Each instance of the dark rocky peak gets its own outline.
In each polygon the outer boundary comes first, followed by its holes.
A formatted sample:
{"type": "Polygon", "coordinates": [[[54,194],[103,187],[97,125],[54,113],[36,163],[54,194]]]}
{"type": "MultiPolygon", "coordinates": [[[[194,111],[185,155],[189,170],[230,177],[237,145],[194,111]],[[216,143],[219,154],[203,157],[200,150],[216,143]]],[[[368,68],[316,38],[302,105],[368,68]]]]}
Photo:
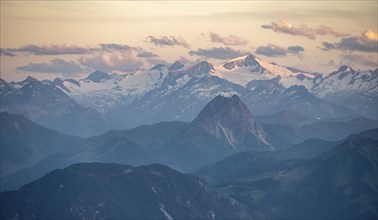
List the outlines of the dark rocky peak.
{"type": "Polygon", "coordinates": [[[2,92],[7,92],[13,90],[12,86],[4,80],[0,78],[0,94],[4,93],[2,92]]]}
{"type": "Polygon", "coordinates": [[[0,84],[8,84],[6,81],[1,78],[0,79],[0,84]]]}
{"type": "Polygon", "coordinates": [[[21,82],[25,83],[38,82],[38,80],[36,78],[29,76],[23,81],[21,82]]]}
{"type": "Polygon", "coordinates": [[[342,66],[340,66],[337,72],[343,72],[347,71],[354,72],[354,71],[351,67],[344,65],[342,66]]]}
{"type": "Polygon", "coordinates": [[[63,83],[64,81],[59,78],[55,78],[52,83],[54,85],[59,87],[67,92],[71,92],[70,91],[63,83]]]}
{"type": "Polygon", "coordinates": [[[300,85],[294,85],[290,87],[287,90],[287,92],[294,92],[298,94],[308,94],[310,93],[304,86],[300,85]]]}
{"type": "Polygon", "coordinates": [[[63,82],[64,81],[59,78],[55,78],[53,81],[54,84],[62,84],[63,82]]]}
{"type": "Polygon", "coordinates": [[[169,71],[173,71],[181,69],[184,67],[184,63],[181,62],[181,61],[177,61],[171,65],[168,69],[169,71]]]}
{"type": "Polygon", "coordinates": [[[35,78],[34,78],[30,76],[28,76],[25,80],[19,83],[23,88],[27,87],[30,88],[43,86],[43,83],[35,78]]]}
{"type": "Polygon", "coordinates": [[[77,80],[73,79],[66,79],[65,81],[72,83],[80,87],[80,84],[77,80]]]}
{"type": "Polygon", "coordinates": [[[231,97],[218,96],[208,103],[192,123],[194,125],[200,127],[218,139],[230,144],[235,150],[242,150],[238,147],[246,143],[243,142],[251,136],[256,141],[256,145],[263,146],[269,145],[265,137],[265,133],[259,124],[254,120],[245,104],[240,100],[239,96],[235,95],[231,97]]]}
{"type": "Polygon", "coordinates": [[[344,65],[343,66],[339,66],[341,67],[336,71],[332,72],[329,76],[333,76],[338,75],[338,79],[342,80],[345,77],[351,73],[352,74],[358,73],[355,70],[348,66],[344,65]]]}
{"type": "Polygon", "coordinates": [[[110,75],[107,73],[99,71],[96,71],[92,73],[85,79],[92,81],[93,82],[101,82],[107,79],[109,79],[110,75]]]}
{"type": "Polygon", "coordinates": [[[163,64],[158,64],[154,66],[149,70],[160,70],[166,66],[163,64]]]}
{"type": "Polygon", "coordinates": [[[198,75],[207,74],[210,72],[216,71],[214,70],[214,66],[210,63],[206,61],[202,61],[197,64],[193,65],[192,67],[188,69],[188,72],[189,74],[194,76],[198,75]]]}

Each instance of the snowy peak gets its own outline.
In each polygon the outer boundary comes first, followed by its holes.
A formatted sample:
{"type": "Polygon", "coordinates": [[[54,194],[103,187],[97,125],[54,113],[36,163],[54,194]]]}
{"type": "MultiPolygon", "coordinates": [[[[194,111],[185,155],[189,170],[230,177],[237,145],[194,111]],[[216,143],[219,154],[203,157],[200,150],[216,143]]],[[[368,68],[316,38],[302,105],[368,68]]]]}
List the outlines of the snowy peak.
{"type": "Polygon", "coordinates": [[[210,63],[206,61],[200,61],[200,60],[192,63],[188,63],[176,70],[170,70],[172,66],[169,68],[170,72],[170,76],[172,76],[175,78],[179,77],[183,77],[186,75],[193,77],[201,78],[211,73],[215,72],[214,66],[210,63]]]}
{"type": "Polygon", "coordinates": [[[230,70],[234,69],[238,67],[249,66],[254,66],[258,65],[258,64],[255,59],[255,56],[250,53],[249,53],[245,56],[241,57],[234,59],[233,59],[229,61],[224,64],[223,65],[224,68],[228,70],[230,70]]]}

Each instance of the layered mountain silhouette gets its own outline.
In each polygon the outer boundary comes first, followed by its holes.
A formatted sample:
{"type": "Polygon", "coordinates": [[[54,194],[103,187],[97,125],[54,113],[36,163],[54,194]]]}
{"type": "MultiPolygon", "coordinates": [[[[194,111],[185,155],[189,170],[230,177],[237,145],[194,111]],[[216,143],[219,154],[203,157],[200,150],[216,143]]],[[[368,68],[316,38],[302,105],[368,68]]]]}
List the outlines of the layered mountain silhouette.
{"type": "Polygon", "coordinates": [[[378,130],[374,129],[351,136],[337,142],[328,142],[317,139],[311,140],[283,151],[246,152],[235,155],[218,162],[194,173],[212,182],[213,189],[202,180],[192,175],[180,173],[165,166],[157,164],[136,167],[111,163],[83,163],[52,171],[37,180],[25,185],[18,190],[1,193],[1,217],[5,219],[14,217],[21,218],[94,218],[131,218],[135,219],[158,218],[172,219],[176,218],[223,219],[255,218],[326,219],[374,219],[378,216],[376,206],[378,201],[377,174],[378,153],[377,148],[378,130]]]}
{"type": "Polygon", "coordinates": [[[54,219],[58,218],[71,219],[201,219],[229,218],[236,218],[240,208],[236,204],[232,205],[231,200],[224,198],[219,198],[216,194],[206,183],[192,175],[180,173],[165,166],[157,164],[135,167],[110,163],[85,163],[70,166],[64,169],[55,170],[35,181],[24,186],[20,190],[1,193],[1,219],[17,218],[24,219],[54,219]]]}
{"type": "MultiPolygon", "coordinates": [[[[24,118],[26,128],[22,128],[25,124],[17,122],[17,117],[7,114],[1,115],[10,122],[2,124],[2,149],[12,149],[2,154],[8,158],[2,160],[2,173],[1,186],[2,190],[16,189],[24,184],[42,176],[46,172],[59,168],[63,168],[73,163],[88,162],[111,162],[134,165],[141,165],[155,162],[165,164],[181,171],[190,172],[234,154],[246,151],[269,151],[283,149],[319,134],[316,130],[323,127],[317,125],[297,128],[286,127],[282,125],[262,124],[256,122],[245,105],[237,95],[229,97],[218,96],[208,103],[194,120],[188,123],[182,122],[166,122],[153,125],[147,125],[125,131],[111,131],[99,136],[82,139],[56,134],[50,134],[46,142],[42,141],[46,130],[24,118]],[[37,153],[26,154],[13,147],[20,145],[19,141],[26,137],[30,138],[21,144],[28,150],[37,153]],[[25,132],[19,134],[14,126],[18,124],[25,132]],[[23,162],[18,163],[16,158],[23,158],[23,162]],[[44,148],[41,154],[38,148],[44,148]],[[11,139],[12,135],[17,137],[11,139]],[[312,135],[309,131],[314,131],[312,135]]],[[[338,137],[374,127],[374,123],[369,120],[361,120],[357,123],[342,123],[332,127],[332,131],[323,129],[325,133],[339,135],[329,139],[334,140],[338,137]],[[354,129],[344,129],[352,127],[354,129]]]]}
{"type": "Polygon", "coordinates": [[[377,219],[378,188],[377,184],[378,172],[377,168],[378,158],[377,144],[378,138],[378,130],[374,129],[356,135],[352,135],[339,142],[327,142],[316,140],[309,141],[282,152],[244,153],[227,158],[195,173],[218,186],[217,190],[224,195],[234,199],[246,205],[252,218],[278,218],[301,219],[305,218],[316,219],[377,219]]]}
{"type": "MultiPolygon", "coordinates": [[[[34,157],[33,163],[24,169],[15,173],[9,171],[7,177],[3,178],[1,182],[2,190],[15,189],[28,182],[41,176],[45,173],[54,169],[62,168],[74,163],[85,162],[111,162],[135,165],[139,165],[157,162],[165,164],[182,171],[192,171],[238,152],[253,150],[264,151],[274,150],[274,146],[270,144],[261,125],[255,122],[248,110],[239,97],[233,96],[229,98],[218,96],[213,99],[201,112],[196,119],[189,123],[179,122],[167,122],[149,126],[143,126],[127,131],[111,131],[102,135],[77,141],[68,142],[67,146],[60,147],[60,150],[54,151],[39,157],[34,157]]],[[[16,143],[9,141],[1,147],[10,148],[16,143]]],[[[10,130],[6,126],[12,127],[12,123],[4,124],[4,130],[10,130]]],[[[33,130],[37,132],[39,128],[37,125],[33,130]]],[[[34,136],[31,132],[28,136],[34,136]]],[[[32,140],[30,143],[40,140],[32,140]]],[[[62,141],[56,140],[64,145],[62,141]]],[[[51,145],[50,141],[46,143],[51,145]]]]}
{"type": "Polygon", "coordinates": [[[81,139],[77,137],[65,135],[50,129],[41,126],[27,119],[23,115],[10,114],[7,112],[2,112],[0,115],[0,135],[1,169],[1,178],[6,176],[21,169],[34,165],[38,162],[51,154],[71,149],[74,143],[78,143],[81,139]]]}

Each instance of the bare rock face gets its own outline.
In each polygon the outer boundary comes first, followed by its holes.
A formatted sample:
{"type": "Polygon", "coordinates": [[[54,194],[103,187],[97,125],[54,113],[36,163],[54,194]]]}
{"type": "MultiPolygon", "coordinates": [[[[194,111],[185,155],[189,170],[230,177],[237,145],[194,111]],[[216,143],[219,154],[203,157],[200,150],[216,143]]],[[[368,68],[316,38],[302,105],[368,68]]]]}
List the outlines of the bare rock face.
{"type": "Polygon", "coordinates": [[[210,134],[214,136],[219,140],[229,143],[235,150],[239,150],[248,149],[248,145],[253,142],[247,141],[251,138],[255,139],[255,142],[264,145],[271,150],[273,149],[270,145],[266,138],[266,135],[259,123],[255,122],[248,109],[244,103],[240,99],[237,95],[234,95],[229,98],[221,96],[218,96],[209,103],[206,106],[199,114],[193,123],[201,127],[210,134]]]}

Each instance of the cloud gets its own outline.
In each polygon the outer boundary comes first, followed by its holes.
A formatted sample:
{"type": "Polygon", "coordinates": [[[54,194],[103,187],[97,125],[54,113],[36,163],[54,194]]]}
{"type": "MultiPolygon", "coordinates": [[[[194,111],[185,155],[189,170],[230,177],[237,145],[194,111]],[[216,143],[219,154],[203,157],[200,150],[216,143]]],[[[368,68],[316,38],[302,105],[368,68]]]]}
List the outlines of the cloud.
{"type": "Polygon", "coordinates": [[[341,37],[345,37],[350,35],[350,34],[342,32],[341,32],[335,28],[322,25],[317,29],[315,30],[316,34],[324,36],[322,35],[332,35],[337,38],[341,37]]]}
{"type": "Polygon", "coordinates": [[[214,47],[210,49],[204,49],[200,48],[195,51],[189,51],[189,53],[191,56],[195,55],[203,57],[213,58],[222,60],[229,59],[241,56],[245,54],[246,53],[239,50],[235,50],[229,47],[214,47]]]}
{"type": "Polygon", "coordinates": [[[240,46],[245,45],[249,43],[248,41],[239,37],[235,35],[229,35],[228,37],[224,37],[217,34],[218,33],[210,32],[209,35],[210,35],[210,39],[212,42],[221,43],[227,46],[240,46]]]}
{"type": "Polygon", "coordinates": [[[7,49],[0,48],[0,56],[11,56],[12,57],[17,55],[15,54],[11,51],[12,50],[7,49]]]}
{"type": "Polygon", "coordinates": [[[73,75],[85,72],[86,70],[81,67],[80,65],[73,61],[67,61],[60,59],[55,59],[53,60],[52,60],[47,63],[30,63],[24,66],[17,67],[16,70],[28,72],[43,73],[64,74],[62,75],[69,76],[73,76],[73,75]]]}
{"type": "Polygon", "coordinates": [[[145,51],[144,51],[140,53],[136,56],[141,57],[149,58],[152,57],[160,57],[158,55],[151,52],[145,51]]]}
{"type": "Polygon", "coordinates": [[[115,51],[122,51],[133,50],[137,50],[137,48],[129,46],[130,45],[120,44],[110,43],[106,44],[102,43],[104,44],[99,44],[99,45],[103,52],[104,51],[110,51],[108,52],[115,51]]]}
{"type": "Polygon", "coordinates": [[[87,54],[92,52],[92,49],[88,48],[81,47],[69,44],[65,44],[59,45],[53,44],[40,46],[31,44],[15,49],[8,49],[14,52],[23,52],[30,53],[36,55],[56,55],[77,54],[87,54]]]}
{"type": "Polygon", "coordinates": [[[164,47],[165,46],[183,46],[181,47],[189,48],[190,46],[186,41],[185,39],[180,36],[163,36],[159,38],[151,35],[146,38],[146,42],[152,43],[158,46],[164,47]]]}
{"type": "Polygon", "coordinates": [[[80,63],[95,70],[98,70],[107,72],[111,72],[116,70],[125,72],[128,71],[132,71],[136,69],[144,68],[145,62],[141,58],[137,56],[138,54],[135,50],[131,50],[126,52],[109,53],[105,53],[99,54],[92,56],[84,56],[79,59],[80,63]]]}
{"type": "Polygon", "coordinates": [[[37,45],[31,44],[18,48],[14,48],[0,49],[1,55],[10,56],[15,56],[19,53],[24,53],[36,55],[81,55],[101,53],[108,52],[108,53],[117,52],[134,51],[138,52],[140,57],[158,57],[158,55],[147,51],[145,51],[141,48],[134,47],[124,44],[106,43],[102,43],[95,47],[80,47],[75,45],[65,44],[58,45],[54,44],[46,45],[37,45]]]}
{"type": "Polygon", "coordinates": [[[284,20],[280,20],[278,21],[274,21],[269,24],[265,24],[261,26],[262,28],[266,29],[270,29],[278,33],[283,33],[295,36],[303,36],[313,40],[316,39],[316,35],[331,35],[335,37],[344,37],[350,35],[347,33],[341,32],[335,28],[322,25],[317,28],[312,28],[306,25],[302,24],[300,26],[296,27],[292,25],[289,21],[284,20]]]}
{"type": "Polygon", "coordinates": [[[378,55],[376,54],[369,54],[365,55],[361,54],[341,54],[340,57],[343,60],[347,62],[343,64],[350,65],[361,65],[369,67],[378,68],[378,55]]]}
{"type": "Polygon", "coordinates": [[[260,26],[265,29],[270,29],[274,31],[274,32],[290,34],[290,35],[299,36],[304,36],[310,39],[316,39],[316,37],[315,33],[313,29],[303,24],[298,27],[294,27],[292,24],[285,20],[281,20],[279,21],[275,21],[270,23],[272,24],[267,24],[260,26]]]}
{"type": "Polygon", "coordinates": [[[153,57],[147,57],[146,60],[151,67],[154,66],[158,64],[162,64],[166,66],[168,66],[171,64],[166,61],[165,60],[153,57]]]}
{"type": "Polygon", "coordinates": [[[370,30],[368,30],[364,32],[359,36],[355,36],[347,37],[341,39],[340,42],[333,43],[327,42],[322,42],[322,47],[319,49],[327,51],[332,50],[353,51],[367,52],[370,53],[377,53],[378,51],[378,34],[370,30]]]}
{"type": "Polygon", "coordinates": [[[255,53],[258,54],[263,55],[269,57],[275,57],[286,56],[287,54],[287,50],[286,48],[271,44],[270,44],[266,46],[261,46],[256,49],[255,53]]]}
{"type": "Polygon", "coordinates": [[[304,48],[301,46],[290,46],[287,48],[287,52],[290,53],[296,54],[299,53],[304,52],[304,48]]]}
{"type": "Polygon", "coordinates": [[[336,44],[331,43],[327,42],[322,42],[322,47],[319,47],[319,49],[326,51],[332,50],[336,50],[337,48],[336,44]]]}

